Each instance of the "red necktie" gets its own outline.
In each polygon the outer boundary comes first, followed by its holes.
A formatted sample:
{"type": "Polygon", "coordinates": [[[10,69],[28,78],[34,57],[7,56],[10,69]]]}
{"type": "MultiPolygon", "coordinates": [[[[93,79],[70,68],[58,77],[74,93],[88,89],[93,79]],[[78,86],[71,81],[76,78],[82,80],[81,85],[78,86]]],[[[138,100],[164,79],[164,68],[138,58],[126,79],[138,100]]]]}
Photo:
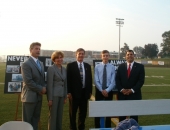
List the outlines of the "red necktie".
{"type": "Polygon", "coordinates": [[[130,68],[131,64],[129,64],[128,71],[128,78],[129,78],[131,70],[131,66],[130,68]]]}

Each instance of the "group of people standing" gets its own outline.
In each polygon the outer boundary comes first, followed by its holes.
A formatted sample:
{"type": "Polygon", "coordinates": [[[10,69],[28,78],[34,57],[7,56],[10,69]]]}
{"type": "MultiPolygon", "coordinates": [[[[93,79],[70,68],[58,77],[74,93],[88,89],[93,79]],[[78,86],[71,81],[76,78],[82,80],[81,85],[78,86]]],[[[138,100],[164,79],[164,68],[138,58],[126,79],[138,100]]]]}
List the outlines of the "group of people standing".
{"type": "MultiPolygon", "coordinates": [[[[38,60],[40,53],[41,43],[35,42],[30,45],[30,58],[22,64],[21,69],[22,74],[23,78],[23,85],[21,95],[21,101],[23,102],[22,109],[23,120],[29,123],[33,126],[34,130],[38,130],[38,121],[40,120],[40,116],[42,103],[42,95],[47,93],[47,97],[49,109],[49,115],[48,130],[62,130],[62,119],[64,103],[65,103],[68,97],[69,101],[69,106],[70,126],[69,130],[85,130],[85,120],[87,113],[88,100],[89,100],[92,94],[92,83],[93,85],[91,66],[87,63],[83,62],[85,54],[85,50],[82,48],[77,49],[76,54],[76,62],[68,63],[66,68],[62,66],[64,55],[62,51],[56,51],[51,54],[51,59],[54,64],[48,68],[47,73],[47,84],[45,84],[44,77],[44,67],[42,62],[38,60]],[[78,112],[78,123],[76,123],[76,115],[78,112]]],[[[114,66],[109,63],[109,51],[103,50],[101,54],[102,63],[95,65],[94,82],[96,87],[96,91],[95,96],[96,101],[105,100],[112,100],[113,95],[112,90],[115,86],[118,88],[118,100],[141,100],[141,88],[144,82],[145,73],[144,66],[138,63],[134,62],[134,53],[131,49],[126,52],[126,56],[127,63],[120,65],[116,74],[114,66]]],[[[110,117],[106,117],[105,126],[110,129],[111,126],[111,121],[110,117]]],[[[100,127],[100,118],[96,117],[95,120],[95,127],[98,128],[100,127]]],[[[138,121],[138,116],[132,116],[136,121],[138,121]]],[[[125,119],[127,117],[119,117],[120,121],[125,119]]]]}

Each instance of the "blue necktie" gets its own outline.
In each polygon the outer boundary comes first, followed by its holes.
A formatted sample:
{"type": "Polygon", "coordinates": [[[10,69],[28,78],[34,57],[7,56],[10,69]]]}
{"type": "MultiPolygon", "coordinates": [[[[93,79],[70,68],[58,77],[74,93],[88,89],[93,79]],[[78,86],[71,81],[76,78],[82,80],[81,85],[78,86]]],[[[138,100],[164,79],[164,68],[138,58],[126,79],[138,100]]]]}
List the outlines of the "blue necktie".
{"type": "Polygon", "coordinates": [[[39,61],[38,59],[36,63],[40,71],[41,71],[41,66],[39,61]]]}
{"type": "Polygon", "coordinates": [[[103,74],[103,80],[102,85],[102,89],[105,90],[107,86],[107,76],[106,65],[104,65],[103,74]]]}

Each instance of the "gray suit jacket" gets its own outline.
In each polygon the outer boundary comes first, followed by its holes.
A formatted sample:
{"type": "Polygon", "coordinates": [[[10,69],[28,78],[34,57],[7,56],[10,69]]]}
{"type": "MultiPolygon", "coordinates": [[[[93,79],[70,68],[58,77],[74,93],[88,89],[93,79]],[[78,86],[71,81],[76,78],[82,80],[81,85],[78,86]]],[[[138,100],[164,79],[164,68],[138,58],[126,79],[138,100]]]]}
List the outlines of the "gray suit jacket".
{"type": "Polygon", "coordinates": [[[61,72],[60,68],[59,70],[58,67],[54,64],[48,68],[47,73],[47,99],[49,100],[53,100],[53,96],[63,97],[66,98],[67,92],[67,87],[66,70],[63,66],[62,68],[62,74],[61,72]]]}
{"type": "Polygon", "coordinates": [[[24,102],[37,102],[38,100],[42,100],[42,95],[39,93],[42,91],[42,87],[45,87],[44,74],[44,67],[42,62],[40,62],[42,70],[40,71],[37,65],[34,60],[33,60],[31,56],[29,59],[22,64],[21,69],[22,74],[23,78],[23,86],[21,94],[21,101],[24,102]]]}

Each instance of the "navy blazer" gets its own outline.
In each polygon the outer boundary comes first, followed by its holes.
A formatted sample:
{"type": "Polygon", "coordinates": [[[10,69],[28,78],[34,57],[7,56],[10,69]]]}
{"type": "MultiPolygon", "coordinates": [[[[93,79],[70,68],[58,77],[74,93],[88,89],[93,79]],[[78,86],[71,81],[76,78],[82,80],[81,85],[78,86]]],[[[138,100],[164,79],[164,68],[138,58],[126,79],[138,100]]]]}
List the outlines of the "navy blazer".
{"type": "Polygon", "coordinates": [[[143,65],[136,62],[134,62],[129,78],[128,79],[127,72],[127,63],[122,63],[124,64],[119,65],[116,76],[116,85],[118,89],[118,99],[121,100],[126,100],[124,99],[131,100],[138,100],[142,99],[141,88],[143,86],[145,78],[145,72],[144,67],[143,65]],[[125,89],[132,89],[136,92],[132,94],[125,96],[127,95],[123,95],[120,91],[124,88],[125,89]]]}

